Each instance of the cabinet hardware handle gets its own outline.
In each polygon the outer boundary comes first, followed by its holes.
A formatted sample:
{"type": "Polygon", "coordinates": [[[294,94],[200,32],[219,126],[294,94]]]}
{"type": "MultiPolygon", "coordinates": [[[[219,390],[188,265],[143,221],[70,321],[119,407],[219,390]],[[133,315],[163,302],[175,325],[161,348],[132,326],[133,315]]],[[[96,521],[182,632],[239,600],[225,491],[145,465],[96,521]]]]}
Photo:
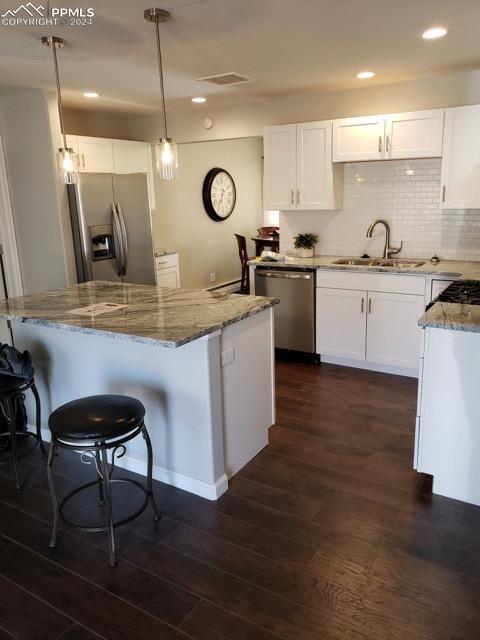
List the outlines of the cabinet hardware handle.
{"type": "Polygon", "coordinates": [[[388,134],[386,137],[386,152],[389,153],[390,149],[390,142],[388,134]]]}
{"type": "Polygon", "coordinates": [[[361,314],[365,313],[364,312],[364,303],[365,301],[363,297],[362,296],[361,303],[361,314]]]}
{"type": "Polygon", "coordinates": [[[382,136],[379,135],[378,148],[378,152],[381,153],[382,153],[382,136]]]}
{"type": "Polygon", "coordinates": [[[368,313],[371,314],[372,310],[372,300],[373,299],[369,298],[369,306],[368,313]]]}
{"type": "Polygon", "coordinates": [[[292,188],[291,193],[291,203],[293,206],[294,202],[294,191],[292,188]]]}
{"type": "Polygon", "coordinates": [[[297,205],[300,204],[300,190],[297,190],[297,205]]]}
{"type": "Polygon", "coordinates": [[[443,185],[442,192],[442,202],[444,203],[446,199],[446,185],[443,185]]]}
{"type": "Polygon", "coordinates": [[[82,166],[85,170],[85,157],[83,152],[82,155],[82,166]]]}

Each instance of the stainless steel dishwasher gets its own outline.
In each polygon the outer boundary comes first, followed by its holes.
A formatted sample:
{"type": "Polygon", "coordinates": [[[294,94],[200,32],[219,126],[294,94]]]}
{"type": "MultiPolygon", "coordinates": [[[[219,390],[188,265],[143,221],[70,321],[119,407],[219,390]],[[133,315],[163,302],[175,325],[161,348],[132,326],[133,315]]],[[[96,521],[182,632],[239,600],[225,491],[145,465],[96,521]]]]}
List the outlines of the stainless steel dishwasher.
{"type": "Polygon", "coordinates": [[[315,291],[315,270],[283,267],[269,267],[257,266],[255,270],[255,294],[279,298],[280,304],[275,307],[275,347],[309,353],[315,353],[315,307],[314,303],[315,291]]]}

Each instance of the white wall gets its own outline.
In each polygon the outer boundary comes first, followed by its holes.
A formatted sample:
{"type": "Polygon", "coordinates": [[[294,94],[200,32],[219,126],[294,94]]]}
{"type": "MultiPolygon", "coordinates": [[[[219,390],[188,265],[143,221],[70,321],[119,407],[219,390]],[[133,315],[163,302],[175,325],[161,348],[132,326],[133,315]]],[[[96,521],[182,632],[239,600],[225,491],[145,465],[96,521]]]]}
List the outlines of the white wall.
{"type": "Polygon", "coordinates": [[[349,163],[345,164],[343,209],[336,211],[310,212],[281,212],[280,217],[281,251],[293,249],[293,236],[301,232],[317,233],[320,237],[315,253],[326,255],[350,255],[359,256],[365,252],[373,256],[381,256],[385,237],[384,229],[380,226],[376,228],[374,238],[366,239],[366,231],[371,221],[377,218],[384,218],[390,224],[392,231],[391,245],[397,247],[403,239],[403,248],[400,256],[429,258],[436,253],[443,259],[480,260],[480,210],[443,210],[439,208],[440,196],[440,158],[421,160],[407,160],[349,163]]]}
{"type": "MultiPolygon", "coordinates": [[[[191,141],[234,138],[261,135],[264,126],[353,116],[416,110],[480,103],[480,70],[391,84],[363,87],[352,90],[327,93],[314,92],[283,96],[277,96],[254,102],[212,109],[208,102],[203,106],[189,105],[188,110],[169,114],[169,134],[178,141],[191,141]],[[202,124],[207,115],[214,120],[214,127],[207,131],[202,124]]],[[[160,120],[158,116],[129,117],[129,134],[132,139],[153,140],[160,136],[160,120]]]]}
{"type": "Polygon", "coordinates": [[[122,114],[113,113],[106,111],[98,111],[69,108],[64,109],[64,117],[65,129],[68,134],[76,135],[122,139],[131,139],[128,124],[128,119],[126,115],[122,114]]]}
{"type": "Polygon", "coordinates": [[[0,130],[4,143],[6,162],[23,285],[25,293],[61,287],[75,280],[73,252],[65,186],[60,184],[57,174],[55,151],[60,146],[59,125],[54,96],[39,90],[28,89],[3,93],[0,97],[0,130]]]}
{"type": "MultiPolygon", "coordinates": [[[[170,182],[156,181],[156,193],[157,209],[153,215],[155,247],[166,249],[177,249],[180,253],[181,287],[194,288],[205,288],[240,278],[240,265],[234,232],[250,237],[256,235],[256,230],[262,223],[262,161],[263,143],[261,138],[244,139],[179,145],[180,180],[170,182]],[[226,221],[216,222],[210,219],[204,209],[202,199],[202,185],[206,174],[213,167],[225,168],[232,176],[237,188],[237,202],[233,213],[226,221]],[[212,272],[216,272],[216,282],[211,284],[209,277],[212,272]]],[[[250,255],[254,255],[253,243],[249,242],[250,255]]]]}

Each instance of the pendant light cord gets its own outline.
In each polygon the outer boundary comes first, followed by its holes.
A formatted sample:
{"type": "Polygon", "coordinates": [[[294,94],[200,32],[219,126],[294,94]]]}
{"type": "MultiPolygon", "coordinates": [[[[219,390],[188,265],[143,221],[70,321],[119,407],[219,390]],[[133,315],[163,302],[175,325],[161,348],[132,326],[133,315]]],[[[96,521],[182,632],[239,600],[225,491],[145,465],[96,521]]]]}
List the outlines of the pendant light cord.
{"type": "Polygon", "coordinates": [[[163,72],[162,59],[160,38],[159,23],[159,17],[158,14],[155,18],[157,49],[159,69],[159,82],[161,94],[163,117],[164,138],[168,140],[167,121],[165,103],[164,81],[163,72]]]}
{"type": "Polygon", "coordinates": [[[61,133],[63,140],[64,148],[67,149],[67,144],[63,118],[62,99],[60,82],[59,75],[57,56],[57,46],[55,42],[52,43],[52,48],[54,65],[56,81],[57,91],[57,102],[61,133]]]}

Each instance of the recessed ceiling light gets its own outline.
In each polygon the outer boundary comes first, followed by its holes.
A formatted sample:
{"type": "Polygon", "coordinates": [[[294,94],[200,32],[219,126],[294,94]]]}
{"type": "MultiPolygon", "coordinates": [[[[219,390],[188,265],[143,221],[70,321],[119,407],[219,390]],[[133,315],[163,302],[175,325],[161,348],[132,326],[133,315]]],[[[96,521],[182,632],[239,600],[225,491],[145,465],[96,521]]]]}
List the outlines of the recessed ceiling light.
{"type": "Polygon", "coordinates": [[[192,102],[195,103],[204,103],[206,102],[206,98],[204,97],[194,97],[193,99],[192,97],[192,102]]]}
{"type": "Polygon", "coordinates": [[[433,27],[423,32],[422,37],[427,40],[440,38],[445,36],[447,33],[447,29],[443,27],[433,27]]]}
{"type": "Polygon", "coordinates": [[[88,91],[83,93],[83,96],[87,98],[97,98],[101,95],[100,94],[96,92],[92,92],[88,91]]]}
{"type": "Polygon", "coordinates": [[[356,77],[359,79],[367,79],[371,78],[375,76],[375,73],[372,71],[364,71],[357,73],[356,77]]]}

